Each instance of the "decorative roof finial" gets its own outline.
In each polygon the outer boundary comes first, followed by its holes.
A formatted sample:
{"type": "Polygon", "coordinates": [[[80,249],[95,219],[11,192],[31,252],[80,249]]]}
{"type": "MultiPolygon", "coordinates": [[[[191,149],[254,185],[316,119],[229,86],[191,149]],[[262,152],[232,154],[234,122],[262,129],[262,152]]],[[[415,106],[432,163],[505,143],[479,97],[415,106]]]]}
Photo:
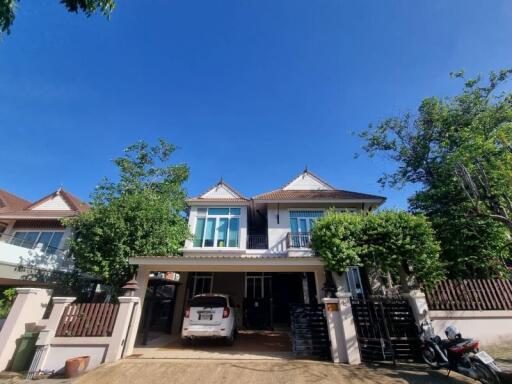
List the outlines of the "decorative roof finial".
{"type": "Polygon", "coordinates": [[[306,164],[303,172],[304,173],[308,173],[308,167],[306,164]]]}
{"type": "Polygon", "coordinates": [[[221,175],[219,182],[218,183],[219,185],[223,184],[223,178],[221,175]]]}

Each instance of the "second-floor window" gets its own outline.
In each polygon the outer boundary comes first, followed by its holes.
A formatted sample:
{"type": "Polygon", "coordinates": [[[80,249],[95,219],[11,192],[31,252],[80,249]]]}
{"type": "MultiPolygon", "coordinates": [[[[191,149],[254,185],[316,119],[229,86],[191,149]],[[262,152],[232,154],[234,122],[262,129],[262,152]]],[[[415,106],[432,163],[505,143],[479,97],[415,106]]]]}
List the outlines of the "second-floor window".
{"type": "Polygon", "coordinates": [[[194,247],[239,247],[239,242],[240,218],[241,208],[197,208],[197,215],[196,224],[195,226],[194,247]]]}
{"type": "Polygon", "coordinates": [[[323,216],[323,211],[316,211],[310,210],[300,211],[290,211],[290,228],[292,233],[309,233],[311,230],[316,219],[317,219],[323,216]]]}
{"type": "Polygon", "coordinates": [[[12,244],[27,248],[35,248],[37,244],[42,244],[42,251],[49,252],[53,253],[56,252],[62,239],[64,232],[60,231],[16,231],[11,241],[11,245],[12,244]]]}

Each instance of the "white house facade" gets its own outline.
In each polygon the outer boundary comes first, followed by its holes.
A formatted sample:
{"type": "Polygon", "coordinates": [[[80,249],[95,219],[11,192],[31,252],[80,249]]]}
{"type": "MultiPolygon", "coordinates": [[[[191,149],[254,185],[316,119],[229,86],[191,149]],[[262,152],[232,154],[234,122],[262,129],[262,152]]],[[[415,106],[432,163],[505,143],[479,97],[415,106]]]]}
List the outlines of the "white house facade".
{"type": "MultiPolygon", "coordinates": [[[[248,199],[222,180],[204,193],[188,200],[190,211],[188,219],[190,231],[193,236],[185,242],[181,255],[165,255],[157,257],[140,256],[129,259],[131,263],[139,266],[137,280],[140,288],[139,294],[143,299],[151,276],[170,271],[179,273],[180,277],[169,326],[175,334],[179,332],[184,308],[191,297],[201,293],[222,293],[231,295],[238,309],[238,323],[245,328],[261,327],[268,328],[289,326],[289,305],[293,303],[310,304],[320,303],[327,277],[322,260],[310,249],[310,231],[315,221],[332,207],[341,211],[369,212],[377,208],[385,201],[384,197],[337,189],[306,169],[281,188],[248,199]]],[[[341,285],[350,290],[360,289],[360,282],[357,273],[335,278],[337,285],[341,285]]]]}

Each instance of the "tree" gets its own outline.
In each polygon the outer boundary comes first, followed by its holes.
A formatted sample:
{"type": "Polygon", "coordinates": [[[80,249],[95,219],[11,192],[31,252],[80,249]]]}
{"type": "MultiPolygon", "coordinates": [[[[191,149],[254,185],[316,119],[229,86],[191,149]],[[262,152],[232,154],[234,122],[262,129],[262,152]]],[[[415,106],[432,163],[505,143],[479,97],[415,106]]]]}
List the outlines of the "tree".
{"type": "Polygon", "coordinates": [[[439,259],[439,245],[435,238],[434,233],[428,220],[423,215],[414,215],[401,211],[382,211],[378,213],[366,216],[355,214],[329,211],[327,215],[317,220],[312,231],[312,247],[321,256],[329,270],[339,273],[346,271],[350,266],[363,266],[376,271],[388,280],[390,286],[394,280],[400,281],[400,285],[405,288],[421,283],[430,286],[439,281],[443,276],[443,267],[439,259]]]}
{"type": "Polygon", "coordinates": [[[134,269],[128,262],[128,258],[134,256],[176,255],[186,238],[190,236],[187,223],[182,214],[186,206],[183,184],[188,177],[189,170],[186,165],[168,165],[169,159],[176,147],[161,140],[157,145],[150,147],[146,142],[139,142],[128,147],[124,155],[114,160],[119,172],[119,180],[115,182],[107,179],[103,180],[92,195],[91,209],[75,217],[66,220],[65,225],[70,226],[74,234],[70,244],[70,253],[74,259],[75,268],[80,272],[100,278],[117,289],[133,275],[134,269]]]}
{"type": "MultiPolygon", "coordinates": [[[[115,0],[59,0],[66,7],[69,12],[75,12],[73,13],[84,12],[89,17],[98,10],[107,17],[108,17],[115,7],[115,0]]],[[[15,12],[19,2],[19,0],[0,0],[0,32],[5,33],[10,33],[10,29],[15,19],[15,12]]]]}
{"type": "MultiPolygon", "coordinates": [[[[482,145],[489,140],[494,143],[496,148],[504,148],[506,144],[498,144],[497,137],[503,137],[503,132],[510,123],[512,107],[510,95],[505,93],[497,94],[500,86],[506,81],[512,70],[508,69],[497,73],[491,73],[487,83],[483,85],[480,78],[466,81],[462,94],[447,98],[430,97],[423,100],[416,115],[409,114],[399,117],[389,118],[363,132],[361,136],[365,141],[364,149],[370,156],[385,154],[398,165],[395,171],[385,175],[379,180],[381,184],[399,188],[407,183],[419,185],[421,189],[409,199],[410,211],[427,214],[441,243],[441,259],[447,263],[449,277],[499,277],[505,273],[502,252],[508,241],[509,235],[503,220],[497,221],[491,206],[498,193],[502,200],[501,208],[507,205],[505,197],[510,195],[510,185],[502,180],[498,183],[501,176],[510,181],[510,163],[503,160],[497,161],[496,154],[486,150],[487,156],[474,157],[488,147],[482,145]],[[488,194],[484,193],[486,186],[478,182],[485,179],[478,169],[483,169],[483,158],[486,162],[487,176],[493,168],[493,185],[488,184],[488,194]]],[[[464,74],[460,72],[452,75],[457,78],[463,78],[464,74]]]]}

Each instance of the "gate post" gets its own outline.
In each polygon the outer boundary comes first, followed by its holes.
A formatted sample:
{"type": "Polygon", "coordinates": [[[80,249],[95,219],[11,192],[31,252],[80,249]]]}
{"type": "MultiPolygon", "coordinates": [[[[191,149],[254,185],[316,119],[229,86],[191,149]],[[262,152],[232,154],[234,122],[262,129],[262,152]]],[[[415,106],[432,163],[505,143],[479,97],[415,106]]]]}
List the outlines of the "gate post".
{"type": "Polygon", "coordinates": [[[339,309],[342,326],[342,330],[344,339],[343,348],[343,353],[346,357],[346,362],[351,365],[361,364],[361,359],[357,335],[353,315],[350,298],[352,293],[346,292],[336,294],[338,295],[339,301],[339,309]]]}
{"type": "Polygon", "coordinates": [[[428,307],[425,293],[420,290],[413,290],[408,293],[401,294],[403,297],[408,299],[409,302],[416,321],[418,324],[422,321],[428,318],[428,307]]]}
{"type": "Polygon", "coordinates": [[[347,362],[346,356],[341,356],[342,350],[341,345],[343,344],[341,316],[340,316],[338,299],[332,298],[325,298],[321,301],[323,301],[325,305],[328,332],[330,343],[332,361],[336,363],[347,362]]]}

